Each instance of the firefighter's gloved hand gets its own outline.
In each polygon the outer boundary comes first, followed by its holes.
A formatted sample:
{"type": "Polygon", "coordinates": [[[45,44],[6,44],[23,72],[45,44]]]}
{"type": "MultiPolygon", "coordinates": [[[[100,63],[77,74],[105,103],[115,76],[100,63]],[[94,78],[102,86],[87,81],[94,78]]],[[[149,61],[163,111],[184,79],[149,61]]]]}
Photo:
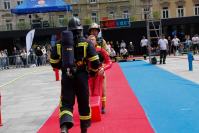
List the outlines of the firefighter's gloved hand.
{"type": "Polygon", "coordinates": [[[104,74],[104,68],[102,67],[100,67],[98,71],[98,75],[103,76],[104,74]]]}
{"type": "Polygon", "coordinates": [[[102,37],[98,37],[97,40],[97,42],[101,47],[103,43],[103,38],[102,37]]]}
{"type": "Polygon", "coordinates": [[[67,68],[66,71],[66,73],[68,77],[72,77],[73,76],[72,72],[70,68],[67,68]]]}

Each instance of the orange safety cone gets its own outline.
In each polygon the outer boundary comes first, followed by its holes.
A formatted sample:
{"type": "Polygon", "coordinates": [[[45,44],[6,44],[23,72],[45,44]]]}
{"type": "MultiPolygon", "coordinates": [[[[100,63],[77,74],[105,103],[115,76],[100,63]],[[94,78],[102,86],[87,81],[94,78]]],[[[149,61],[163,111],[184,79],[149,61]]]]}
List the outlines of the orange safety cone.
{"type": "Polygon", "coordinates": [[[54,68],[55,76],[56,77],[56,81],[57,81],[61,80],[59,78],[59,69],[54,68]]]}
{"type": "Polygon", "coordinates": [[[4,125],[2,123],[1,110],[1,92],[0,95],[0,126],[4,125]]]}

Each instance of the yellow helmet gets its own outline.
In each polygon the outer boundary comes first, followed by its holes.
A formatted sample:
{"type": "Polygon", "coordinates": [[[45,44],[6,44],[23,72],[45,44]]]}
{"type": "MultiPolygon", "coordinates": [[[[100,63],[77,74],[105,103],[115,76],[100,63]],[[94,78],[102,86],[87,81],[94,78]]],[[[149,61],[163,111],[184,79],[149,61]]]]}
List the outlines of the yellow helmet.
{"type": "Polygon", "coordinates": [[[92,23],[89,28],[89,33],[90,33],[92,29],[97,29],[100,33],[100,25],[99,25],[96,23],[92,23]]]}

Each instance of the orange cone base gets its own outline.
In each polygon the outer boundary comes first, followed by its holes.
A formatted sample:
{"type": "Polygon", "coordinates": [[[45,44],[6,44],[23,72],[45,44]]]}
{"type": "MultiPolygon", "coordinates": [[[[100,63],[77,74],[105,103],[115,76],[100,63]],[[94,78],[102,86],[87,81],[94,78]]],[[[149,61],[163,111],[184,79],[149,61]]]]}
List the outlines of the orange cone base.
{"type": "Polygon", "coordinates": [[[90,99],[91,113],[91,121],[94,122],[101,121],[101,111],[100,100],[100,96],[91,96],[90,99]]]}

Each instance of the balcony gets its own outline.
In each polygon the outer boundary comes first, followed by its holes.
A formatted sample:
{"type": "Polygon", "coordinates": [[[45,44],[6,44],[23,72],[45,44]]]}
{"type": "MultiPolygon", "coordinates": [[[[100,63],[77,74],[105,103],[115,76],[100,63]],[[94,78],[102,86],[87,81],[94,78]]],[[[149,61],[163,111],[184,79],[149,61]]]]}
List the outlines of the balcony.
{"type": "Polygon", "coordinates": [[[139,0],[142,2],[141,5],[143,8],[149,7],[150,6],[151,7],[153,2],[151,1],[153,0],[139,0]]]}
{"type": "Polygon", "coordinates": [[[185,5],[185,0],[175,0],[176,5],[181,6],[185,5]]]}
{"type": "Polygon", "coordinates": [[[199,4],[199,0],[191,0],[194,2],[192,3],[199,4]]]}
{"type": "Polygon", "coordinates": [[[169,0],[160,0],[160,5],[163,7],[168,7],[170,4],[171,3],[167,1],[169,0]]]}
{"type": "Polygon", "coordinates": [[[7,31],[22,30],[37,29],[55,28],[67,27],[67,24],[64,23],[54,22],[49,23],[48,21],[43,21],[33,20],[31,24],[29,23],[24,23],[26,22],[22,23],[12,24],[11,23],[3,24],[0,25],[0,31],[7,31]]]}
{"type": "Polygon", "coordinates": [[[144,3],[151,2],[153,1],[151,0],[139,0],[144,3]]]}

